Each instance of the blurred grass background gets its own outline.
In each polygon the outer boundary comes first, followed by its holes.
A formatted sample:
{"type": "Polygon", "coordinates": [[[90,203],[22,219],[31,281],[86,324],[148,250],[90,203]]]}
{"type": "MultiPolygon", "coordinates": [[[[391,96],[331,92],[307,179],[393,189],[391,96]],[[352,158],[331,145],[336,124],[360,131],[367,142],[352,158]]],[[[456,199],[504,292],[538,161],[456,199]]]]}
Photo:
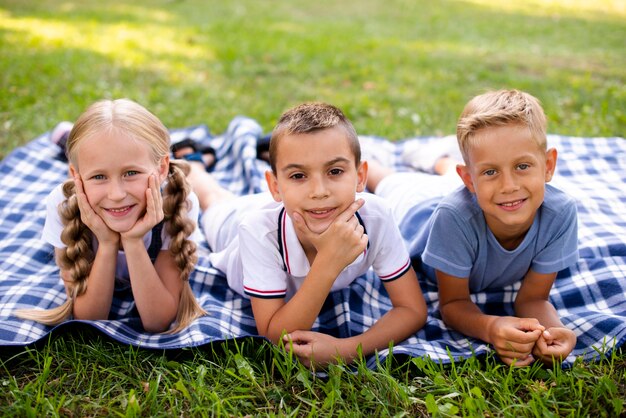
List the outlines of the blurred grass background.
{"type": "Polygon", "coordinates": [[[237,113],[253,117],[269,132],[283,110],[305,100],[324,100],[344,108],[360,133],[397,139],[417,135],[448,134],[454,132],[457,117],[467,99],[488,89],[510,87],[527,90],[542,100],[548,115],[550,133],[585,136],[623,136],[626,123],[626,6],[624,1],[597,0],[501,2],[493,0],[441,1],[387,0],[341,1],[262,1],[138,0],[130,2],[0,0],[0,155],[52,128],[59,120],[74,120],[90,103],[101,98],[129,97],[148,107],[171,128],[204,123],[218,134],[237,113]]]}

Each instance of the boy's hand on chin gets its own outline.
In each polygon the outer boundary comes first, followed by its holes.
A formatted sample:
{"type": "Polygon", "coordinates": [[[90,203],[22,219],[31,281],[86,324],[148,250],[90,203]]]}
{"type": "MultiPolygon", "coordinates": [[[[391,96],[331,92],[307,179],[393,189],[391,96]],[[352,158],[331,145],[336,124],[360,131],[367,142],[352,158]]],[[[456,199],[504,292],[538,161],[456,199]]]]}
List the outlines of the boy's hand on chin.
{"type": "Polygon", "coordinates": [[[367,247],[368,237],[355,215],[356,211],[364,205],[364,199],[358,199],[349,206],[345,211],[338,215],[328,228],[323,233],[318,234],[310,230],[301,214],[294,212],[293,217],[293,221],[295,226],[303,237],[307,240],[315,247],[318,256],[327,257],[327,261],[336,263],[338,268],[341,270],[355,260],[367,247]]]}

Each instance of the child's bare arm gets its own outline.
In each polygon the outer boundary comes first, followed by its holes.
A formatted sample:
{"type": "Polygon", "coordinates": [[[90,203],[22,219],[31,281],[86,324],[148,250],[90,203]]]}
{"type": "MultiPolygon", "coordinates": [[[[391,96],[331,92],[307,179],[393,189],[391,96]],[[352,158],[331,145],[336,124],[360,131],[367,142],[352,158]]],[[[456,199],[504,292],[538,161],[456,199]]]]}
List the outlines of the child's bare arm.
{"type": "Polygon", "coordinates": [[[536,319],[532,318],[502,317],[484,314],[470,298],[469,285],[467,280],[448,275],[437,270],[441,314],[445,323],[452,328],[468,336],[480,339],[489,343],[493,346],[504,363],[511,364],[515,361],[516,366],[529,365],[533,360],[530,355],[536,342],[544,329],[536,319]]]}
{"type": "MultiPolygon", "coordinates": [[[[99,243],[87,282],[87,287],[83,294],[75,298],[73,306],[73,318],[91,320],[108,319],[112,300],[115,282],[115,271],[120,242],[120,235],[116,232],[112,231],[92,208],[84,191],[82,179],[79,174],[73,176],[76,189],[76,197],[80,212],[82,221],[96,237],[99,243]]],[[[74,285],[69,280],[69,273],[61,268],[61,274],[68,296],[71,297],[74,285]]],[[[61,249],[54,252],[59,260],[61,249]]]]}
{"type": "Polygon", "coordinates": [[[570,354],[576,343],[576,336],[574,332],[564,326],[560,319],[556,310],[549,300],[549,293],[556,277],[556,273],[540,274],[531,270],[526,275],[515,301],[515,310],[517,315],[535,318],[546,328],[534,347],[533,355],[545,363],[550,364],[555,360],[562,360],[570,354]]]}
{"type": "Polygon", "coordinates": [[[339,357],[348,363],[357,357],[359,346],[364,355],[372,354],[375,350],[387,348],[391,342],[399,343],[416,332],[424,325],[427,315],[427,308],[414,270],[410,269],[402,276],[395,280],[384,284],[394,307],[382,317],[368,330],[362,334],[350,338],[340,339],[318,333],[307,331],[296,331],[285,336],[285,342],[305,365],[315,364],[324,365],[334,361],[339,357]]]}
{"type": "Polygon", "coordinates": [[[515,300],[515,311],[518,316],[527,316],[535,318],[543,325],[547,328],[555,326],[562,327],[563,325],[554,307],[549,300],[549,294],[556,277],[556,273],[544,274],[535,273],[531,270],[526,274],[515,300]]]}
{"type": "Polygon", "coordinates": [[[298,291],[286,304],[283,299],[276,299],[250,298],[258,332],[275,342],[279,340],[282,333],[297,330],[309,330],[318,315],[322,306],[340,272],[355,259],[366,247],[368,238],[354,214],[363,204],[363,200],[358,200],[336,218],[326,231],[321,234],[316,234],[310,231],[301,216],[297,213],[293,215],[294,224],[299,230],[315,248],[316,254],[310,270],[298,291]]]}
{"type": "Polygon", "coordinates": [[[149,187],[146,191],[146,199],[147,203],[146,214],[138,220],[131,230],[121,234],[124,250],[126,254],[133,295],[144,329],[149,332],[161,332],[167,330],[176,317],[182,286],[180,278],[180,272],[170,251],[160,251],[154,264],[150,259],[143,241],[145,234],[163,219],[162,197],[156,181],[156,177],[152,175],[149,180],[149,187]]]}
{"type": "MultiPolygon", "coordinates": [[[[115,275],[115,268],[118,250],[117,246],[104,246],[100,245],[96,253],[87,282],[88,286],[83,294],[75,298],[73,305],[73,315],[74,319],[95,320],[108,319],[112,301],[114,289],[115,275]]],[[[74,285],[69,279],[69,272],[61,268],[61,277],[65,286],[68,297],[72,296],[74,285]]],[[[60,249],[55,250],[57,260],[60,256],[60,249]]]]}
{"type": "Polygon", "coordinates": [[[125,244],[125,251],[129,260],[128,264],[133,296],[144,329],[149,332],[162,332],[167,330],[176,317],[183,283],[180,277],[180,271],[171,252],[167,250],[160,251],[154,264],[150,259],[145,248],[142,243],[125,244]],[[133,261],[129,262],[132,256],[133,261]]]}
{"type": "Polygon", "coordinates": [[[340,272],[325,266],[316,259],[302,285],[293,297],[286,304],[284,298],[268,299],[251,297],[251,304],[258,332],[275,343],[279,341],[283,332],[289,332],[300,329],[305,330],[310,329],[318,315],[324,302],[328,295],[332,285],[340,272]]]}

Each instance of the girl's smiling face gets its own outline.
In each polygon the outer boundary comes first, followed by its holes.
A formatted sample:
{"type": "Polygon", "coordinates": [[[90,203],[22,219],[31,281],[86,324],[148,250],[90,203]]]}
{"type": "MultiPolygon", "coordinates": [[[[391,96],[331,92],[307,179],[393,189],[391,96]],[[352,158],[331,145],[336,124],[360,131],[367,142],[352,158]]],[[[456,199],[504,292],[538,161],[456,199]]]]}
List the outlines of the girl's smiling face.
{"type": "Polygon", "coordinates": [[[150,175],[155,174],[159,185],[165,178],[168,167],[166,157],[159,164],[155,163],[149,145],[145,142],[128,137],[114,129],[108,132],[84,138],[76,150],[74,164],[69,165],[72,176],[80,175],[89,204],[111,230],[120,233],[130,230],[146,211],[146,192],[150,175]]]}

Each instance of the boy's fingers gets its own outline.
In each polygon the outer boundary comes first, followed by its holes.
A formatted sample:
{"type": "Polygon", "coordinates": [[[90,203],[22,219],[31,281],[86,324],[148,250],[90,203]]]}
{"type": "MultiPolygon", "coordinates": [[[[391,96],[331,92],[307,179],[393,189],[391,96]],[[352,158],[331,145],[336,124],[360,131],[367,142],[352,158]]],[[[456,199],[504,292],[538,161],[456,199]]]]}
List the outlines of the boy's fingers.
{"type": "Polygon", "coordinates": [[[292,220],[294,224],[299,230],[305,234],[309,234],[311,232],[304,218],[301,214],[297,212],[293,212],[292,216],[292,220]]]}
{"type": "Polygon", "coordinates": [[[532,350],[536,343],[534,340],[530,342],[525,344],[516,342],[507,342],[503,345],[499,347],[498,352],[502,355],[519,358],[529,354],[532,350]]]}
{"type": "Polygon", "coordinates": [[[540,324],[538,320],[534,318],[519,318],[519,319],[518,323],[516,327],[521,330],[524,331],[541,331],[541,332],[545,330],[544,326],[540,324]]]}
{"type": "Polygon", "coordinates": [[[510,344],[530,344],[535,342],[541,335],[541,330],[536,330],[528,331],[517,329],[513,329],[512,331],[507,333],[503,338],[510,344]]]}
{"type": "Polygon", "coordinates": [[[355,213],[361,208],[364,204],[365,203],[363,199],[360,198],[355,201],[342,213],[337,217],[337,220],[347,222],[354,218],[355,213]]]}
{"type": "Polygon", "coordinates": [[[539,338],[536,343],[535,347],[538,351],[540,353],[545,353],[548,347],[549,342],[547,341],[543,338],[539,338]]]}
{"type": "Polygon", "coordinates": [[[293,332],[283,335],[283,341],[287,342],[292,341],[292,342],[295,341],[299,340],[297,335],[298,331],[293,331],[293,332]]]}
{"type": "Polygon", "coordinates": [[[506,364],[510,366],[520,367],[527,366],[535,360],[531,353],[523,354],[511,353],[498,353],[498,355],[502,361],[506,364]]]}
{"type": "Polygon", "coordinates": [[[526,358],[521,359],[517,359],[513,365],[516,367],[523,367],[528,366],[533,363],[535,359],[534,358],[530,353],[526,358]]]}
{"type": "Polygon", "coordinates": [[[291,341],[295,343],[307,342],[310,338],[307,338],[310,336],[310,332],[302,330],[295,330],[284,336],[283,339],[285,341],[291,341]]]}
{"type": "Polygon", "coordinates": [[[360,243],[363,248],[366,248],[369,238],[367,234],[363,234],[361,237],[361,239],[360,243]]]}
{"type": "Polygon", "coordinates": [[[553,336],[548,330],[544,330],[542,334],[542,340],[545,340],[546,344],[549,345],[554,341],[554,337],[553,336]]]}

